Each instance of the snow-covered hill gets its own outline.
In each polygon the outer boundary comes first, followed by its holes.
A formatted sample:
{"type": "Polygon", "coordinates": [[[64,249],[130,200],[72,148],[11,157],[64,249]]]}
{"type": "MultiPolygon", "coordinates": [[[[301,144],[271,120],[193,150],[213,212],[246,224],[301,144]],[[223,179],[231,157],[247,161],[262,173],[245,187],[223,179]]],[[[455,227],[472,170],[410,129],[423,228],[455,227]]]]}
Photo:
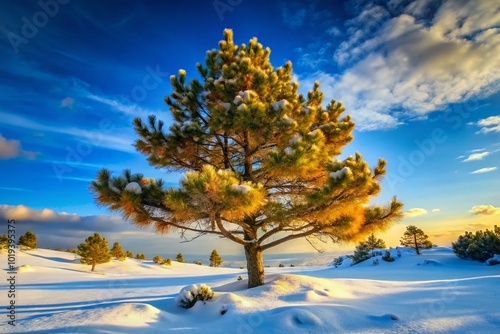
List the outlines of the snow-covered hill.
{"type": "MultiPolygon", "coordinates": [[[[500,328],[500,265],[490,267],[478,262],[458,259],[450,249],[439,247],[425,251],[419,257],[409,250],[401,249],[399,258],[396,250],[390,250],[396,261],[389,263],[379,259],[379,265],[373,266],[373,258],[355,266],[325,267],[266,268],[266,286],[246,290],[246,280],[238,281],[237,276],[245,277],[245,271],[240,269],[218,268],[173,262],[171,267],[160,266],[151,262],[130,259],[98,265],[95,272],[90,272],[90,267],[79,263],[74,254],[40,249],[17,254],[17,263],[21,267],[16,278],[16,327],[8,325],[6,307],[0,308],[0,332],[61,333],[190,333],[196,331],[208,333],[496,333],[500,328]],[[182,287],[206,282],[215,292],[215,298],[205,304],[199,302],[191,309],[182,309],[175,305],[175,298],[182,287]]],[[[3,278],[0,285],[2,305],[7,305],[8,283],[3,278]]],[[[0,256],[4,269],[8,261],[5,253],[0,256]]]]}

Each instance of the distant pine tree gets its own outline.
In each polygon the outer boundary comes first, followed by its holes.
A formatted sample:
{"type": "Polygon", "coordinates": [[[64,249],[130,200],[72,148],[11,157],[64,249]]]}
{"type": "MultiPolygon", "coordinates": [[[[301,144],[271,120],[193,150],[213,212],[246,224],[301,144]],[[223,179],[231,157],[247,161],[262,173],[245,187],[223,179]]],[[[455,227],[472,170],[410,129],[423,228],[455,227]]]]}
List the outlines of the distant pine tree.
{"type": "Polygon", "coordinates": [[[126,257],[130,258],[134,258],[134,253],[129,250],[127,250],[125,254],[126,254],[126,257]]]}
{"type": "Polygon", "coordinates": [[[38,247],[37,243],[37,239],[36,235],[32,232],[31,231],[27,231],[24,235],[20,237],[18,241],[18,245],[27,247],[31,249],[34,249],[38,247]]]}
{"type": "Polygon", "coordinates": [[[163,259],[162,257],[158,255],[158,256],[153,257],[153,259],[152,259],[154,263],[158,263],[162,264],[163,263],[163,259]]]}
{"type": "Polygon", "coordinates": [[[135,258],[136,259],[142,260],[146,260],[146,258],[145,254],[139,253],[138,253],[135,258]]]}
{"type": "Polygon", "coordinates": [[[213,267],[219,267],[222,263],[223,261],[221,257],[215,249],[214,249],[211,254],[209,259],[210,261],[210,266],[213,267]]]}
{"type": "Polygon", "coordinates": [[[351,257],[353,262],[352,261],[352,265],[354,265],[364,261],[372,257],[371,250],[366,242],[360,242],[356,247],[354,253],[351,257]]]}
{"type": "Polygon", "coordinates": [[[113,245],[112,249],[110,251],[111,255],[115,257],[116,259],[120,261],[124,261],[126,258],[127,257],[126,254],[123,249],[119,243],[120,242],[115,242],[113,245]]]}
{"type": "Polygon", "coordinates": [[[80,259],[81,263],[87,264],[92,266],[91,271],[94,271],[96,265],[98,264],[110,262],[112,257],[109,251],[109,247],[106,238],[101,237],[100,233],[94,233],[94,235],[87,238],[84,243],[78,245],[78,249],[77,253],[82,258],[80,259]]]}
{"type": "Polygon", "coordinates": [[[176,261],[180,263],[184,263],[184,259],[182,253],[179,253],[176,258],[176,261]]]}
{"type": "Polygon", "coordinates": [[[368,249],[372,252],[372,256],[374,255],[373,253],[374,249],[381,249],[386,248],[386,246],[385,242],[381,239],[376,238],[373,233],[366,238],[366,242],[368,249]]]}
{"type": "Polygon", "coordinates": [[[410,247],[415,249],[417,254],[420,255],[420,249],[425,248],[432,248],[432,242],[429,240],[427,235],[419,228],[413,225],[407,226],[403,236],[400,241],[402,246],[410,247]]]}

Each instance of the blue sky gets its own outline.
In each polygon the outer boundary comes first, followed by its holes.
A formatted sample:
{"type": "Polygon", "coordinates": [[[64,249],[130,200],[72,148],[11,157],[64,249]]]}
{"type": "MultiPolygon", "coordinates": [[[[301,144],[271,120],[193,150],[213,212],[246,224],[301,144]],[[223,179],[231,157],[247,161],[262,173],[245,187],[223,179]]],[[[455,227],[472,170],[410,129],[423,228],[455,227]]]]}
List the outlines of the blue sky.
{"type": "MultiPolygon", "coordinates": [[[[343,151],[346,156],[358,151],[373,165],[380,156],[389,162],[381,195],[373,202],[382,204],[395,195],[405,203],[406,218],[380,237],[395,247],[406,225],[415,224],[424,229],[435,243],[448,244],[464,231],[491,228],[500,218],[500,22],[500,4],[494,0],[472,1],[400,0],[378,1],[254,1],[239,0],[164,2],[43,0],[39,2],[4,1],[0,13],[0,157],[0,217],[18,220],[18,234],[30,229],[38,235],[40,246],[72,248],[96,230],[113,242],[118,240],[129,250],[154,254],[209,252],[215,245],[225,253],[239,252],[239,246],[209,238],[185,244],[176,232],[168,236],[157,236],[146,230],[140,230],[95,204],[87,186],[99,169],[106,167],[116,172],[129,168],[150,177],[160,177],[175,186],[181,176],[149,167],[143,156],[135,152],[132,144],[136,137],[131,126],[133,117],[155,114],[169,124],[172,120],[162,98],[170,93],[169,76],[184,68],[189,78],[197,77],[196,62],[203,62],[206,50],[216,48],[224,28],[232,28],[238,45],[254,37],[272,49],[271,60],[276,68],[290,59],[294,65],[294,75],[304,93],[319,79],[326,98],[341,100],[356,122],[355,140],[343,151]]],[[[312,250],[299,242],[281,247],[275,251],[312,250]]]]}

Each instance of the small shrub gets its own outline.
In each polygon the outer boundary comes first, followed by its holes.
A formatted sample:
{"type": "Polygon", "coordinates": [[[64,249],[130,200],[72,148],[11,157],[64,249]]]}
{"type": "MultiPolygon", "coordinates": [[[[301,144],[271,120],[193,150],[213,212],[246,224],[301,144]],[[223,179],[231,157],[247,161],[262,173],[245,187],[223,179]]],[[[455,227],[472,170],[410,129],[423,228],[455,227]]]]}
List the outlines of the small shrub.
{"type": "Polygon", "coordinates": [[[290,264],[290,267],[296,267],[292,264],[290,264]]]}
{"type": "Polygon", "coordinates": [[[164,265],[171,266],[172,262],[173,261],[169,258],[165,259],[167,260],[163,260],[161,264],[164,265]]]}
{"type": "Polygon", "coordinates": [[[465,232],[465,235],[461,235],[455,243],[452,243],[452,247],[454,252],[458,257],[467,258],[484,262],[485,261],[491,258],[496,254],[500,254],[500,227],[495,226],[493,230],[488,230],[484,231],[480,230],[474,233],[469,232],[465,232]]]}
{"type": "Polygon", "coordinates": [[[237,280],[239,281],[243,280],[242,276],[240,276],[242,275],[238,276],[237,280]]]}
{"type": "Polygon", "coordinates": [[[193,263],[198,265],[202,265],[204,264],[200,261],[195,260],[194,262],[193,260],[193,263]]]}
{"type": "Polygon", "coordinates": [[[382,260],[386,261],[387,262],[392,262],[396,260],[392,257],[390,252],[388,251],[386,251],[384,255],[383,257],[382,255],[382,260]]]}
{"type": "Polygon", "coordinates": [[[378,259],[374,259],[373,261],[373,265],[375,266],[379,265],[379,260],[378,259]]]}
{"type": "Polygon", "coordinates": [[[163,263],[163,259],[162,257],[158,255],[158,256],[153,257],[152,261],[155,263],[159,263],[161,264],[163,263]]]}
{"type": "Polygon", "coordinates": [[[241,269],[244,269],[244,267],[242,266],[238,267],[241,269]]]}
{"type": "Polygon", "coordinates": [[[400,250],[398,250],[397,253],[398,258],[401,258],[402,254],[400,250]]]}
{"type": "Polygon", "coordinates": [[[281,267],[285,267],[284,264],[280,263],[278,267],[283,268],[281,267]]]}
{"type": "Polygon", "coordinates": [[[199,286],[195,285],[191,285],[186,287],[182,289],[179,294],[176,298],[176,304],[180,307],[188,309],[194,306],[197,301],[201,301],[205,302],[213,298],[214,294],[210,287],[204,284],[200,284],[199,286]]]}
{"type": "Polygon", "coordinates": [[[220,314],[223,315],[226,313],[227,313],[228,309],[228,306],[224,305],[223,305],[220,310],[220,314]]]}

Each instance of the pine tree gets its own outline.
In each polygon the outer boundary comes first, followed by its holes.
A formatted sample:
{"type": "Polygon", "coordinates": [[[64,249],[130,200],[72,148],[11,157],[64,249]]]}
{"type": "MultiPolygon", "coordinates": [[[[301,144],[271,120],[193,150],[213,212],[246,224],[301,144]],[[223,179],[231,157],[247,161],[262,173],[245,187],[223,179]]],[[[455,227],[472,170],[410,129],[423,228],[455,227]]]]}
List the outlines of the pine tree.
{"type": "Polygon", "coordinates": [[[211,254],[209,259],[211,268],[212,267],[219,267],[222,263],[223,261],[221,257],[215,249],[214,249],[211,254]]]}
{"type": "Polygon", "coordinates": [[[401,245],[404,246],[411,247],[415,249],[417,254],[420,255],[420,249],[425,248],[432,248],[432,241],[428,240],[428,236],[419,228],[413,225],[409,225],[411,226],[407,226],[403,236],[400,241],[401,245]]]}
{"type": "Polygon", "coordinates": [[[184,263],[184,259],[182,253],[178,253],[180,254],[177,254],[176,259],[176,261],[180,263],[184,263]]]}
{"type": "Polygon", "coordinates": [[[263,252],[282,243],[299,238],[338,242],[358,240],[373,232],[385,229],[401,217],[402,204],[394,198],[386,207],[368,206],[370,199],[379,193],[386,162],[382,159],[371,169],[359,153],[341,161],[335,159],[352,139],[354,124],[350,116],[341,116],[345,111],[341,103],[333,100],[325,106],[318,81],[305,97],[298,93],[298,84],[292,80],[292,63],[287,61],[283,67],[273,68],[269,60],[270,48],[264,48],[254,37],[248,44],[234,45],[232,30],[225,30],[219,49],[208,51],[204,65],[196,64],[202,81],[195,79],[188,82],[186,72],[181,70],[170,78],[173,93],[165,98],[175,122],[169,126],[152,114],[147,120],[135,119],[134,126],[139,138],[134,145],[154,167],[187,173],[178,188],[165,189],[163,180],[146,179],[140,174],[133,174],[128,170],[116,178],[106,168],[100,171],[91,186],[98,203],[119,212],[139,226],[144,227],[153,225],[158,233],[166,233],[173,229],[221,236],[243,246],[247,260],[248,288],[264,284],[263,252]]]}
{"type": "Polygon", "coordinates": [[[135,258],[136,259],[142,260],[146,260],[146,258],[145,254],[139,253],[138,252],[135,258]]]}
{"type": "Polygon", "coordinates": [[[98,264],[110,262],[112,257],[109,251],[109,247],[106,238],[101,237],[100,233],[94,233],[94,235],[87,238],[84,243],[77,246],[77,253],[81,258],[81,263],[87,264],[92,266],[91,271],[94,271],[96,265],[98,264]]]}
{"type": "Polygon", "coordinates": [[[368,249],[372,252],[372,256],[374,255],[373,251],[375,250],[373,249],[381,249],[386,248],[386,246],[385,242],[381,239],[376,238],[373,233],[371,234],[370,234],[366,240],[366,245],[367,243],[368,249]]]}
{"type": "Polygon", "coordinates": [[[453,250],[456,255],[462,258],[469,258],[474,260],[485,261],[492,257],[496,254],[500,254],[500,228],[495,225],[493,230],[486,229],[485,231],[480,230],[475,232],[476,233],[467,232],[459,237],[456,242],[452,243],[453,250]]]}
{"type": "Polygon", "coordinates": [[[124,261],[126,258],[127,257],[123,249],[119,243],[120,242],[115,242],[113,245],[112,249],[110,251],[111,255],[115,257],[116,259],[120,261],[124,261]]]}
{"type": "Polygon", "coordinates": [[[362,262],[372,257],[371,250],[366,242],[363,241],[358,244],[355,249],[354,253],[351,257],[353,261],[352,265],[362,262]]]}
{"type": "Polygon", "coordinates": [[[24,235],[20,236],[19,240],[18,241],[18,245],[27,247],[31,249],[34,249],[38,247],[37,244],[37,239],[36,235],[32,232],[31,231],[27,231],[24,235]]]}
{"type": "Polygon", "coordinates": [[[127,250],[125,254],[126,256],[126,257],[130,258],[134,258],[134,253],[129,250],[127,250]]]}

